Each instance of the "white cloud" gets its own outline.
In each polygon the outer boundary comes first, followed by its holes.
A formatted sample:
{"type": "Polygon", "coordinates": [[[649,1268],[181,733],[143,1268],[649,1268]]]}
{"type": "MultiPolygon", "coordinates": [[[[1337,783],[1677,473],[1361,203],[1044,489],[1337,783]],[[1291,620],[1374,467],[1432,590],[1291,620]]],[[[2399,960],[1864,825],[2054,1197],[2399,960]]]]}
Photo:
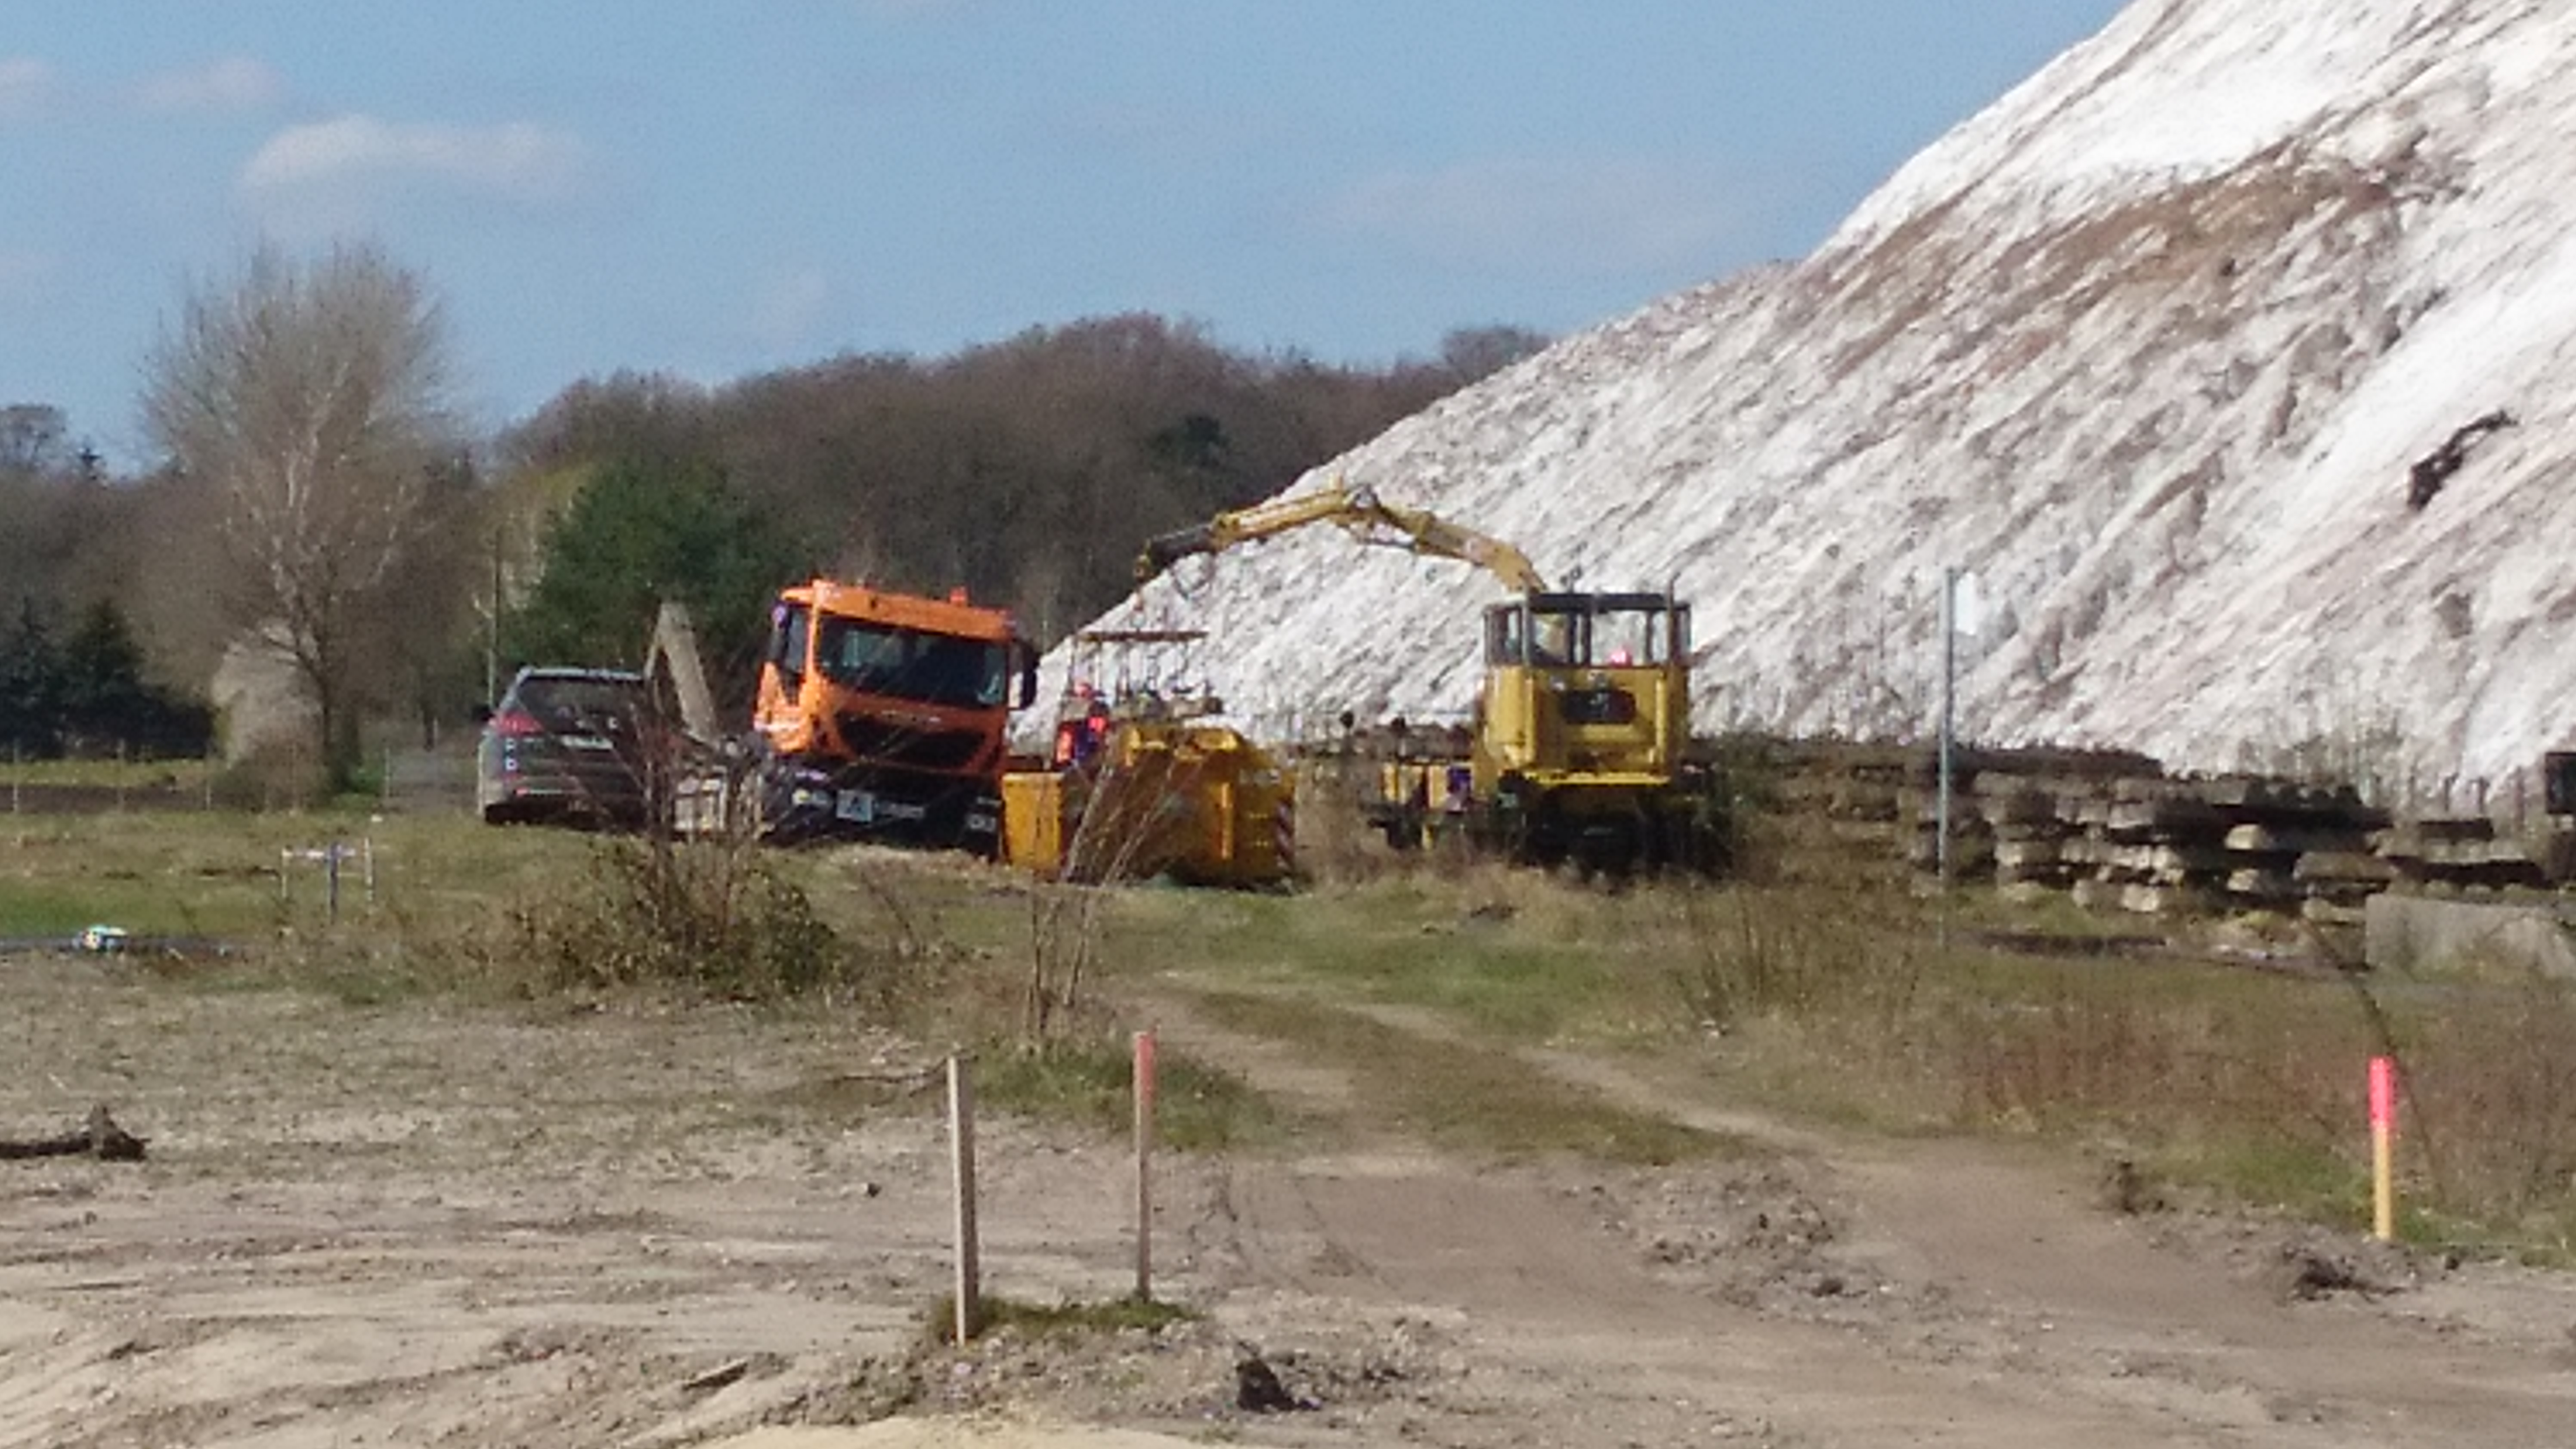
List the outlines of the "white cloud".
{"type": "Polygon", "coordinates": [[[399,124],[355,114],[284,129],[266,142],[245,166],[240,183],[246,191],[262,194],[297,194],[406,178],[427,178],[465,191],[521,201],[552,201],[573,191],[586,163],[586,147],[571,133],[522,121],[478,128],[427,123],[399,124]]]}
{"type": "Polygon", "coordinates": [[[1320,219],[1333,230],[1388,239],[1448,262],[1607,272],[1688,264],[1717,255],[1744,223],[1745,200],[1705,172],[1638,161],[1517,158],[1465,163],[1430,172],[1388,173],[1363,181],[1325,205],[1320,219]]]}
{"type": "Polygon", "coordinates": [[[44,108],[50,100],[56,88],[55,78],[50,67],[43,62],[29,57],[0,57],[0,117],[31,114],[44,108]]]}
{"type": "Polygon", "coordinates": [[[161,112],[227,112],[257,110],[276,103],[285,93],[282,78],[264,62],[239,56],[219,59],[195,68],[165,72],[146,78],[136,90],[136,98],[146,110],[161,112]]]}

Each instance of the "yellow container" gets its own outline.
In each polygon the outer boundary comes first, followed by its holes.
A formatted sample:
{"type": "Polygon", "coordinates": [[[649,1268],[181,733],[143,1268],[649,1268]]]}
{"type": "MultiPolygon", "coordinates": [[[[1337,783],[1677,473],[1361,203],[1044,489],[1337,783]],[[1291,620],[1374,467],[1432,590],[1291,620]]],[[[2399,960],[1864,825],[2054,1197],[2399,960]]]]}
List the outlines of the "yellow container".
{"type": "Polygon", "coordinates": [[[1070,771],[1011,773],[1003,778],[1005,860],[1035,873],[1085,880],[1138,879],[1167,874],[1192,885],[1257,886],[1286,881],[1294,871],[1294,786],[1272,756],[1228,727],[1128,721],[1115,730],[1098,758],[1070,771]]]}
{"type": "Polygon", "coordinates": [[[1059,874],[1064,856],[1067,775],[1053,771],[1005,773],[1002,780],[1004,859],[1014,866],[1040,874],[1059,874]]]}

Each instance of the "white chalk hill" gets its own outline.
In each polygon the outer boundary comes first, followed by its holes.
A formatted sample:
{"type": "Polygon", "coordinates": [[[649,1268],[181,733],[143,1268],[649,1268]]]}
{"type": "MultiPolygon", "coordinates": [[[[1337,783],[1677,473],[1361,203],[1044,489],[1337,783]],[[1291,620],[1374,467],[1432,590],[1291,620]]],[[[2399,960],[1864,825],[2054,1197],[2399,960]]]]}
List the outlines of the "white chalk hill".
{"type": "MultiPolygon", "coordinates": [[[[1714,281],[1577,336],[1396,426],[1293,486],[1338,475],[1520,544],[1556,582],[1608,589],[1674,582],[1696,607],[1699,724],[1919,739],[1936,707],[1938,583],[1946,566],[1974,570],[1983,602],[1961,687],[1962,732],[1985,742],[2128,746],[2201,770],[2319,763],[2498,776],[2576,738],[2576,5],[2546,0],[2138,0],[2109,26],[1901,168],[1811,258],[1714,281]]],[[[1504,593],[1466,565],[1361,549],[1321,528],[1183,565],[1099,622],[1185,624],[1210,630],[1211,683],[1260,731],[1307,729],[1339,713],[1458,716],[1474,698],[1479,607],[1504,593]]]]}

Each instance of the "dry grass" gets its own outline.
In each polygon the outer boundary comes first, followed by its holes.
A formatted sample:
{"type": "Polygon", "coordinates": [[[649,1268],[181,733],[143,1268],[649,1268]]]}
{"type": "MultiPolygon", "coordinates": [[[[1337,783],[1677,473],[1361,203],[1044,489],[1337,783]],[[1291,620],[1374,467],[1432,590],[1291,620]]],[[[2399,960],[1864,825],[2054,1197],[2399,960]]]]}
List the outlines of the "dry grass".
{"type": "Polygon", "coordinates": [[[1808,890],[1737,890],[1687,906],[1666,923],[1658,956],[1683,962],[1678,1006],[1725,1044],[1711,1064],[1730,1089],[1797,1112],[1903,1130],[1992,1131],[2103,1145],[2180,1185],[2350,1228],[2367,1222],[2369,1154],[2361,1091],[2370,1056],[2395,1053],[2407,1086],[2401,1157],[2409,1234],[2564,1257],[2576,1222],[2576,985],[2527,977],[2504,984],[2371,983],[2331,968],[2260,970],[2185,952],[2104,954],[2071,934],[2060,951],[1997,951],[1961,942],[1945,952],[1905,905],[1808,890]]]}
{"type": "Polygon", "coordinates": [[[2410,1140],[2416,1200],[2425,1209],[2491,1228],[2508,1240],[2564,1257],[2576,1252],[2576,986],[2533,974],[2497,974],[2504,980],[2463,980],[2382,1003],[2402,1075],[2401,1130],[2410,1140]]]}
{"type": "Polygon", "coordinates": [[[1659,1164],[1747,1150],[1747,1146],[1615,1103],[1535,1069],[1512,1053],[1473,1039],[1454,1039],[1396,1026],[1326,1004],[1265,994],[1218,992],[1198,998],[1210,1015],[1232,1029],[1294,1044],[1306,1058],[1348,1071],[1369,1119],[1364,1127],[1420,1137],[1454,1151],[1501,1159],[1560,1154],[1613,1162],[1659,1164]]]}
{"type": "MultiPolygon", "coordinates": [[[[2400,1157],[2409,1234],[2565,1258],[2576,1235],[2576,993],[2564,982],[2500,975],[2449,983],[2364,983],[2336,970],[2258,970],[2183,953],[2139,954],[2092,923],[1980,901],[1954,913],[1946,950],[1930,908],[1881,878],[1839,887],[1792,868],[1766,884],[1583,886],[1522,871],[1421,859],[1288,896],[1133,887],[1098,892],[1088,926],[1097,987],[1032,1047],[1023,1034],[1032,888],[1015,875],[951,858],[839,851],[768,854],[758,863],[857,959],[911,963],[910,989],[864,1002],[848,974],[814,997],[819,1009],[1015,1063],[997,1094],[1023,1110],[1115,1126],[1125,1097],[1122,997],[1184,991],[1233,1029],[1283,1040],[1382,1093],[1391,1121],[1468,1152],[1570,1151],[1651,1160],[1713,1146],[1547,1081],[1524,1055],[1537,1048],[1653,1053],[1685,1061],[1710,1097],[1901,1131],[2000,1131],[2112,1148],[2164,1182],[2354,1227],[2366,1221],[2368,1152],[2360,1088],[2370,1055],[2394,1052],[2407,1085],[2400,1157]]],[[[155,990],[301,989],[359,1007],[422,994],[594,989],[641,973],[550,975],[522,959],[504,973],[489,944],[532,899],[600,897],[603,841],[556,831],[493,831],[461,820],[173,814],[48,819],[0,836],[0,934],[64,933],[97,919],[148,932],[219,934],[244,950],[223,967],[175,966],[155,990]],[[278,852],[336,838],[368,840],[375,854],[375,899],[346,881],[342,921],[324,920],[314,865],[298,864],[281,902],[278,852]]],[[[1178,1095],[1206,1107],[1193,1138],[1212,1147],[1263,1140],[1278,1123],[1238,1081],[1207,1071],[1178,1095]]],[[[793,973],[775,962],[741,980],[719,973],[684,990],[720,996],[793,973]]]]}

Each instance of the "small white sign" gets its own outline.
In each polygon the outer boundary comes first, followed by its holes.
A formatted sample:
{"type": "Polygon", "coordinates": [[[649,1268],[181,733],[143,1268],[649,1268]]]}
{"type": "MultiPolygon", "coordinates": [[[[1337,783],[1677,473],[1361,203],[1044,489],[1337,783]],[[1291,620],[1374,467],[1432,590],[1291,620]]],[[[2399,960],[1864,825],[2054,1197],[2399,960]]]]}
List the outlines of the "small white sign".
{"type": "Polygon", "coordinates": [[[1955,576],[1952,585],[1951,615],[1953,632],[1963,636],[1975,637],[1983,632],[1987,611],[1978,574],[1970,570],[1961,570],[1955,576]]]}

